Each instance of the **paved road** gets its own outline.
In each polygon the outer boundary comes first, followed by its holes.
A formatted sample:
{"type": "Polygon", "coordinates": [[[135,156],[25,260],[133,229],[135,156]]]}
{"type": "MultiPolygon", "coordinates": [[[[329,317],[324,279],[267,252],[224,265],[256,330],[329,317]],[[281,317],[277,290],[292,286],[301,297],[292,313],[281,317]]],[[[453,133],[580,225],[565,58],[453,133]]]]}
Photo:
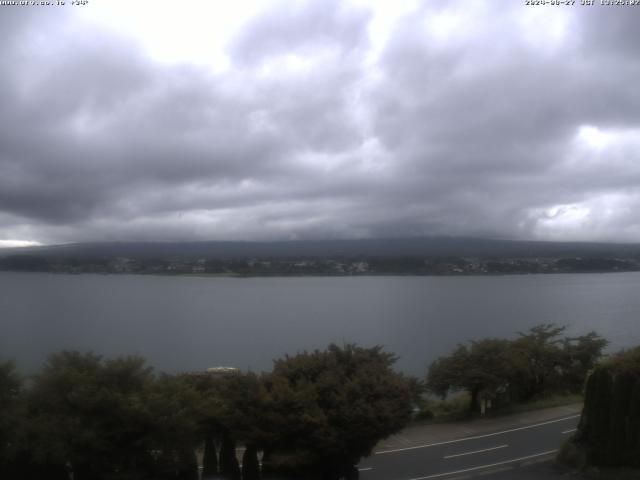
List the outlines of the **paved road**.
{"type": "Polygon", "coordinates": [[[448,480],[461,477],[470,477],[492,471],[504,471],[553,458],[558,448],[575,429],[580,415],[574,414],[540,422],[447,440],[421,444],[409,444],[403,447],[377,450],[375,454],[361,462],[359,466],[361,480],[420,480],[437,479],[448,480]]]}

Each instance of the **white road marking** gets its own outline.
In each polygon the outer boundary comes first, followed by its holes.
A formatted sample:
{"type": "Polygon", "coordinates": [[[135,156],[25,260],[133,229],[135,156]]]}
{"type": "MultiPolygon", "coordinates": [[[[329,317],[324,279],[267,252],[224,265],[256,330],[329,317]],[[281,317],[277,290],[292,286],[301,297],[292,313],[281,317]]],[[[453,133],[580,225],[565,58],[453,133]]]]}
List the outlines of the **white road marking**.
{"type": "Polygon", "coordinates": [[[425,448],[442,445],[466,441],[490,437],[507,433],[533,428],[564,421],[580,417],[580,414],[579,414],[559,419],[548,421],[532,425],[514,428],[498,432],[468,437],[452,440],[421,445],[388,450],[385,450],[374,452],[374,455],[378,455],[398,452],[417,449],[425,448]]]}
{"type": "Polygon", "coordinates": [[[573,429],[566,430],[561,432],[562,434],[566,434],[571,433],[577,431],[577,428],[573,428],[573,429]]]}
{"type": "Polygon", "coordinates": [[[373,467],[366,467],[362,468],[358,468],[358,471],[369,471],[373,469],[373,467]]]}
{"type": "Polygon", "coordinates": [[[452,475],[474,471],[493,467],[498,466],[529,459],[546,455],[549,455],[557,452],[557,450],[553,450],[549,451],[543,452],[540,453],[518,458],[475,467],[468,468],[460,470],[436,474],[420,477],[416,477],[409,480],[424,480],[452,475]]]}
{"type": "Polygon", "coordinates": [[[445,456],[442,458],[447,459],[454,458],[473,454],[486,452],[504,448],[508,447],[507,443],[506,445],[502,445],[494,447],[486,448],[484,449],[467,452],[456,454],[445,456]]]}

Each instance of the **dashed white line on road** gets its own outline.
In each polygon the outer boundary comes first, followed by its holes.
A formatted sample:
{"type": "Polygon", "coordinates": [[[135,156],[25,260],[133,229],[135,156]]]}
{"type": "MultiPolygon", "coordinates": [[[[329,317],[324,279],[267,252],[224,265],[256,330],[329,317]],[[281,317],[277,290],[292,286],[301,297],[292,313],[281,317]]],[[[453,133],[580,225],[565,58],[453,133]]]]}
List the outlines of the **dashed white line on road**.
{"type": "Polygon", "coordinates": [[[420,477],[416,477],[409,480],[424,480],[469,472],[484,469],[490,468],[507,464],[521,461],[552,454],[557,452],[557,450],[551,450],[545,452],[503,461],[485,465],[473,467],[455,471],[441,473],[420,477]]]}
{"type": "Polygon", "coordinates": [[[561,432],[562,434],[566,434],[571,433],[577,431],[577,428],[573,428],[573,429],[566,430],[561,432]]]}
{"type": "Polygon", "coordinates": [[[447,459],[454,458],[473,454],[486,452],[504,448],[506,448],[509,446],[507,444],[503,445],[473,451],[455,454],[445,456],[442,458],[447,459]]]}
{"type": "Polygon", "coordinates": [[[373,469],[373,467],[365,467],[361,468],[358,468],[359,473],[360,472],[365,471],[369,471],[373,469]]]}
{"type": "Polygon", "coordinates": [[[514,428],[498,432],[468,437],[452,440],[408,447],[379,451],[374,453],[374,455],[378,455],[398,452],[417,449],[425,448],[442,445],[466,441],[490,437],[507,433],[533,428],[564,421],[580,417],[580,414],[575,415],[526,426],[514,428]]]}

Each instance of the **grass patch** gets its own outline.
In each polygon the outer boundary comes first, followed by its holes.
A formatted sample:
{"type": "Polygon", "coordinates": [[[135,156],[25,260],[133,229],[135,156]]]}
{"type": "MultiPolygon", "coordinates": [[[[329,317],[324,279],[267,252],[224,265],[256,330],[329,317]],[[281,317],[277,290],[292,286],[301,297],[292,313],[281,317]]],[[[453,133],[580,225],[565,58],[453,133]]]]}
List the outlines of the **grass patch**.
{"type": "Polygon", "coordinates": [[[454,395],[444,400],[437,401],[431,400],[425,401],[420,410],[416,415],[413,423],[417,424],[438,423],[456,421],[472,418],[473,414],[469,410],[470,395],[467,392],[454,395]]]}
{"type": "MultiPolygon", "coordinates": [[[[468,393],[462,392],[444,400],[438,401],[430,400],[421,405],[421,409],[414,418],[413,424],[420,424],[452,422],[480,418],[480,415],[469,410],[470,397],[468,393]]],[[[516,403],[504,406],[497,409],[488,411],[484,417],[494,417],[508,414],[519,413],[569,405],[578,404],[583,402],[583,396],[579,394],[566,394],[564,395],[551,395],[540,398],[524,403],[516,403]]]]}
{"type": "Polygon", "coordinates": [[[469,394],[465,392],[435,403],[430,406],[434,414],[434,419],[441,419],[445,420],[452,419],[459,419],[468,418],[470,414],[469,408],[470,398],[469,394]]]}
{"type": "Polygon", "coordinates": [[[583,403],[584,399],[583,395],[579,394],[568,394],[558,395],[551,395],[535,399],[525,403],[512,404],[491,413],[494,414],[499,414],[518,413],[543,409],[583,403]]]}

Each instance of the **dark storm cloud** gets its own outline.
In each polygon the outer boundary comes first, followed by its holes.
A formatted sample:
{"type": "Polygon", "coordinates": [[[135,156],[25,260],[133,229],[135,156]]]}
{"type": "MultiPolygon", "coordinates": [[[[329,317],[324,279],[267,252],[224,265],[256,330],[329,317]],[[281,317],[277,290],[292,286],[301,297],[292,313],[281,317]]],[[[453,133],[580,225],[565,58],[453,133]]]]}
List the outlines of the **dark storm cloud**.
{"type": "MultiPolygon", "coordinates": [[[[223,212],[215,232],[204,231],[203,235],[224,236],[227,210],[272,203],[277,211],[290,200],[285,194],[298,195],[287,187],[307,180],[308,172],[296,164],[296,151],[336,151],[358,140],[358,133],[350,120],[345,90],[359,77],[358,66],[336,65],[332,57],[344,55],[340,35],[363,42],[366,37],[366,17],[347,10],[344,14],[332,13],[323,23],[334,42],[330,58],[323,58],[322,71],[269,76],[257,82],[253,65],[217,77],[200,68],[186,66],[172,67],[160,66],[145,59],[139,47],[130,40],[75,25],[71,17],[52,19],[15,18],[13,25],[23,21],[22,29],[14,27],[14,35],[33,40],[16,42],[16,48],[3,59],[10,73],[3,79],[3,130],[0,134],[0,206],[2,210],[27,219],[54,236],[93,238],[107,234],[145,236],[144,230],[131,225],[166,221],[170,228],[180,223],[180,229],[162,231],[161,236],[190,238],[199,228],[182,220],[190,212],[223,212]]],[[[311,4],[291,16],[292,26],[320,10],[311,4]]],[[[276,18],[269,12],[261,23],[257,19],[254,36],[259,43],[260,31],[276,18]]],[[[276,40],[262,56],[277,56],[286,44],[276,40]]],[[[248,38],[238,40],[235,47],[240,53],[248,38]]],[[[206,216],[191,221],[207,222],[206,216]]],[[[243,233],[229,227],[235,236],[243,233]]],[[[263,34],[273,37],[268,27],[263,34]]],[[[292,29],[282,34],[295,35],[292,29]]]]}
{"type": "Polygon", "coordinates": [[[112,239],[298,238],[440,234],[554,238],[638,240],[640,224],[633,207],[640,206],[640,94],[633,80],[638,78],[636,10],[610,7],[576,8],[566,13],[541,13],[516,4],[499,10],[480,2],[431,2],[399,19],[378,52],[370,28],[374,12],[342,2],[309,1],[271,7],[250,20],[228,43],[230,68],[218,74],[195,64],[166,65],[152,61],[135,40],[82,22],[68,11],[47,15],[23,11],[0,17],[2,40],[0,90],[0,229],[3,238],[51,242],[112,239]]]}
{"type": "MultiPolygon", "coordinates": [[[[407,168],[422,180],[423,191],[415,196],[441,207],[424,218],[429,222],[440,221],[441,229],[515,236],[535,236],[537,224],[530,216],[540,209],[551,208],[559,204],[583,202],[603,194],[636,187],[638,167],[627,164],[624,176],[612,181],[607,157],[599,158],[591,168],[575,159],[567,166],[570,156],[585,154],[571,150],[580,126],[591,125],[607,128],[636,128],[640,123],[640,99],[628,81],[639,73],[637,62],[630,62],[615,45],[622,40],[612,26],[628,22],[620,19],[630,12],[608,11],[603,25],[595,22],[591,11],[576,11],[568,21],[566,37],[556,46],[560,51],[549,51],[555,46],[542,29],[533,39],[510,25],[523,12],[514,10],[498,12],[488,8],[477,11],[478,18],[472,34],[461,31],[460,44],[451,46],[436,45],[423,35],[425,17],[412,15],[400,25],[388,45],[382,63],[386,76],[376,95],[376,132],[390,150],[404,153],[407,168]],[[593,39],[597,39],[598,47],[592,48],[593,39]],[[443,184],[449,193],[442,193],[443,184]]],[[[593,211],[585,218],[583,231],[571,231],[567,234],[588,238],[589,222],[598,223],[599,211],[593,211]]],[[[438,12],[426,11],[427,22],[438,12]]],[[[637,218],[624,218],[625,222],[639,223],[637,218]]],[[[616,239],[617,231],[608,238],[616,239]]],[[[638,156],[629,150],[626,155],[638,156]]]]}

